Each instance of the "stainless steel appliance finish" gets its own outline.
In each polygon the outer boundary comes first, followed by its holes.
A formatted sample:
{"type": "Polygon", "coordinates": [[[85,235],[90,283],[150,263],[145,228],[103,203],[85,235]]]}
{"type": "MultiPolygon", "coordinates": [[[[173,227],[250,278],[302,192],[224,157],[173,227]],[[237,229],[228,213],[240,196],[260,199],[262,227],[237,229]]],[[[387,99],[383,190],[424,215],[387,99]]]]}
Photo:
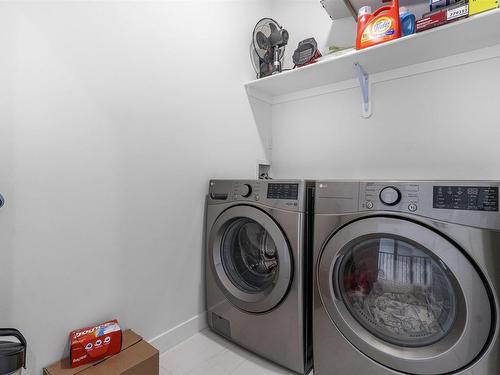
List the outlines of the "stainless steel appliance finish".
{"type": "Polygon", "coordinates": [[[206,278],[208,317],[209,326],[215,331],[232,341],[270,360],[301,374],[307,373],[312,366],[312,329],[311,325],[312,257],[308,244],[311,235],[307,233],[310,217],[309,212],[314,184],[303,181],[249,180],[212,180],[210,184],[207,204],[206,235],[206,278]]]}
{"type": "Polygon", "coordinates": [[[388,375],[404,374],[433,375],[443,374],[480,375],[500,374],[500,344],[498,328],[498,293],[500,286],[500,240],[499,181],[325,181],[316,183],[314,227],[314,305],[313,310],[314,366],[316,375],[348,375],[355,374],[388,375]]]}

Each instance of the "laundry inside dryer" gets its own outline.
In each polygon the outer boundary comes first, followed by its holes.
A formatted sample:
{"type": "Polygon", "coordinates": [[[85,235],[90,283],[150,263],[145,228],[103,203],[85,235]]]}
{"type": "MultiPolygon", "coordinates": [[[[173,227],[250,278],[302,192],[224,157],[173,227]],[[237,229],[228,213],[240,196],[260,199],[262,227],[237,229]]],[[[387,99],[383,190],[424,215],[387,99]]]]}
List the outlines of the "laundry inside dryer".
{"type": "Polygon", "coordinates": [[[431,257],[423,247],[400,239],[385,237],[364,239],[349,247],[341,263],[339,271],[340,290],[347,307],[359,323],[381,338],[392,343],[407,346],[426,346],[438,341],[450,332],[456,318],[456,298],[453,285],[445,267],[438,261],[431,257]]]}

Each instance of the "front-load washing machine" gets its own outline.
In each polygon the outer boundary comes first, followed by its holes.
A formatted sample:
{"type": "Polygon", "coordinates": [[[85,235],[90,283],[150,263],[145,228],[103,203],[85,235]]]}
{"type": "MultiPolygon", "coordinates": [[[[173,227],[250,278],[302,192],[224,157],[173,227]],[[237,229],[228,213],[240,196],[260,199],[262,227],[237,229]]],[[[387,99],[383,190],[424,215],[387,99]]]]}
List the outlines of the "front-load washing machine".
{"type": "Polygon", "coordinates": [[[311,343],[312,273],[312,252],[309,245],[311,236],[309,232],[314,184],[303,181],[247,180],[212,180],[210,184],[207,202],[206,235],[206,281],[208,320],[209,325],[215,332],[261,356],[301,374],[307,373],[311,367],[312,355],[311,343]]]}
{"type": "Polygon", "coordinates": [[[316,205],[314,229],[314,296],[313,323],[315,375],[341,375],[364,374],[376,375],[425,374],[500,375],[500,345],[498,325],[498,304],[500,285],[500,241],[499,182],[420,181],[325,181],[316,184],[316,205]]]}

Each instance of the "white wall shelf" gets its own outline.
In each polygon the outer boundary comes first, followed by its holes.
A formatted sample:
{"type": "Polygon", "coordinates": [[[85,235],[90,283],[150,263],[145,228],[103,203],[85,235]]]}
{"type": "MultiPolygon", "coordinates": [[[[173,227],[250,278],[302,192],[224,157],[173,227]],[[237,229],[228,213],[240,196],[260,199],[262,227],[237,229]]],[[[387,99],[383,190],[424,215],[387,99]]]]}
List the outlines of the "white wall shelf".
{"type": "Polygon", "coordinates": [[[497,45],[500,44],[500,8],[421,33],[402,38],[363,50],[350,52],[343,55],[331,57],[309,66],[281,73],[281,74],[249,82],[245,86],[248,94],[272,104],[280,102],[279,98],[358,78],[354,64],[359,63],[370,75],[439,59],[497,45]]]}

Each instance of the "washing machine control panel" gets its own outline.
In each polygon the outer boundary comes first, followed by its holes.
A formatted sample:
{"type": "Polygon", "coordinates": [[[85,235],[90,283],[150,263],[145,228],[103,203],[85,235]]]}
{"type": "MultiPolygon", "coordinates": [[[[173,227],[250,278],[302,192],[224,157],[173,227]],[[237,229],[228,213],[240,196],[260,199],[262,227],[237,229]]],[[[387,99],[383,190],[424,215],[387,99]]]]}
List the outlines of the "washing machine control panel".
{"type": "Polygon", "coordinates": [[[253,191],[253,188],[251,184],[242,184],[240,190],[240,195],[245,198],[247,198],[251,196],[253,191]]]}
{"type": "Polygon", "coordinates": [[[305,181],[250,180],[213,180],[210,182],[209,197],[209,203],[213,204],[233,202],[245,202],[279,208],[295,210],[302,210],[304,206],[305,196],[305,181]]]}
{"type": "Polygon", "coordinates": [[[402,212],[409,212],[413,213],[419,211],[420,199],[420,187],[418,183],[410,184],[375,182],[361,183],[360,200],[360,206],[362,210],[369,210],[373,211],[380,210],[392,210],[402,212]]]}
{"type": "Polygon", "coordinates": [[[267,186],[267,199],[293,200],[297,200],[299,193],[299,183],[274,183],[270,182],[267,186]]]}
{"type": "Polygon", "coordinates": [[[261,183],[259,181],[251,182],[239,181],[235,181],[232,186],[232,196],[233,200],[244,200],[261,201],[262,195],[265,190],[261,183]]]}

